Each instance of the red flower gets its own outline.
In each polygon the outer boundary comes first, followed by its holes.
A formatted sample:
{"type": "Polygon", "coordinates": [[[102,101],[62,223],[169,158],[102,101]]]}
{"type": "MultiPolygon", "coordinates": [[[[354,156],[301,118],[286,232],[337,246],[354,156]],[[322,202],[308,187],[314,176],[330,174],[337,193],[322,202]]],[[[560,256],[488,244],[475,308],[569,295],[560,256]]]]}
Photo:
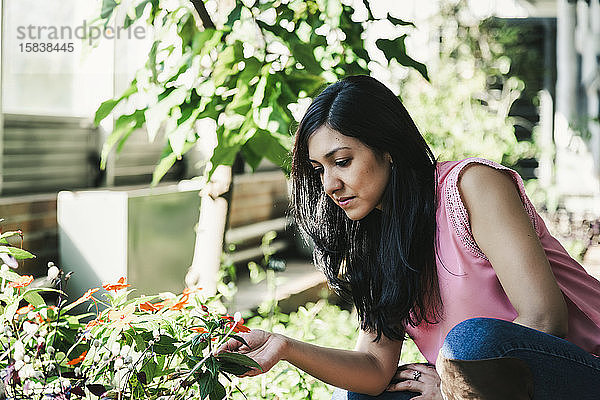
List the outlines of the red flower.
{"type": "Polygon", "coordinates": [[[44,322],[48,322],[50,321],[49,319],[45,320],[44,319],[40,314],[41,313],[37,313],[35,316],[35,318],[40,325],[44,323],[44,322]]]}
{"type": "Polygon", "coordinates": [[[145,303],[140,303],[139,306],[140,311],[144,311],[153,312],[161,310],[164,306],[164,304],[160,303],[161,302],[157,303],[143,302],[145,303]]]}
{"type": "Polygon", "coordinates": [[[182,294],[185,295],[189,295],[195,293],[196,293],[202,290],[203,289],[199,287],[197,288],[186,288],[184,289],[182,294]]]}
{"type": "Polygon", "coordinates": [[[251,329],[243,325],[244,320],[242,320],[237,323],[236,324],[233,330],[233,332],[237,333],[241,332],[243,333],[250,332],[251,330],[251,329]]]}
{"type": "Polygon", "coordinates": [[[28,286],[34,280],[33,276],[29,275],[24,275],[26,276],[21,276],[14,281],[9,283],[7,287],[18,288],[22,288],[28,286]]]}
{"type": "Polygon", "coordinates": [[[30,311],[34,310],[36,308],[32,305],[30,304],[27,306],[19,308],[16,312],[17,315],[22,315],[26,314],[30,311]]]}
{"type": "Polygon", "coordinates": [[[100,289],[98,288],[94,288],[90,289],[83,295],[72,304],[73,308],[76,305],[80,304],[92,298],[92,295],[98,291],[100,289]]]}
{"type": "Polygon", "coordinates": [[[101,324],[105,322],[102,319],[98,318],[95,319],[87,323],[84,329],[85,330],[89,329],[93,327],[101,324]]]}
{"type": "Polygon", "coordinates": [[[116,291],[124,289],[131,286],[130,284],[126,284],[126,279],[125,277],[121,277],[116,284],[105,284],[102,286],[105,290],[110,291],[116,291]]]}
{"type": "Polygon", "coordinates": [[[241,319],[237,322],[238,323],[234,322],[234,318],[228,315],[224,316],[221,316],[221,318],[229,320],[228,321],[225,326],[229,329],[233,328],[233,332],[236,333],[243,332],[243,333],[252,331],[247,327],[243,325],[244,321],[245,320],[241,319]]]}
{"type": "Polygon", "coordinates": [[[168,308],[171,310],[180,310],[186,306],[189,300],[189,294],[184,294],[180,300],[180,301],[168,308]]]}
{"type": "Polygon", "coordinates": [[[191,327],[189,329],[197,333],[204,333],[209,332],[203,327],[191,327]]]}
{"type": "Polygon", "coordinates": [[[67,362],[67,365],[71,365],[69,366],[75,365],[81,362],[85,359],[87,352],[88,351],[84,351],[80,356],[67,362]]]}

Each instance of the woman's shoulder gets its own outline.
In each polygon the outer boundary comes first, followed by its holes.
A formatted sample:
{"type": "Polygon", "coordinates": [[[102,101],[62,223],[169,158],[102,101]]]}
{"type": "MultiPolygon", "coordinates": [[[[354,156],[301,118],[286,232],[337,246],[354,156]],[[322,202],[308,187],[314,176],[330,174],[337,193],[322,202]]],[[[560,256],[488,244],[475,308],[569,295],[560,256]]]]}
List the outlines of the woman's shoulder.
{"type": "MultiPolygon", "coordinates": [[[[537,214],[533,205],[526,194],[523,180],[516,171],[490,160],[478,157],[472,157],[463,160],[438,163],[438,205],[444,209],[446,222],[454,228],[453,230],[469,250],[481,258],[487,258],[476,244],[472,235],[468,212],[459,187],[459,180],[465,177],[468,178],[466,184],[473,194],[484,188],[495,185],[508,191],[507,182],[511,182],[516,190],[536,232],[540,235],[540,227],[537,214]],[[466,170],[470,173],[465,175],[466,170]]],[[[438,219],[438,223],[445,222],[438,219]]]]}
{"type": "Polygon", "coordinates": [[[452,184],[456,184],[456,183],[466,168],[468,166],[476,164],[479,165],[484,165],[498,169],[507,169],[507,168],[497,163],[487,159],[479,157],[470,157],[462,160],[444,161],[438,161],[437,168],[438,185],[443,185],[448,183],[452,184]]]}

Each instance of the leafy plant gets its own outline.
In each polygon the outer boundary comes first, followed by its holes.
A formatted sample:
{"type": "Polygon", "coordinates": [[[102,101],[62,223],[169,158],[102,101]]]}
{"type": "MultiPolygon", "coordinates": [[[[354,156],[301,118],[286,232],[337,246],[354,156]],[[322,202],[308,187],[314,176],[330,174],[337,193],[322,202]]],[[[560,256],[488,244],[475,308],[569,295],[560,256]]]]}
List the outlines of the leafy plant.
{"type": "MultiPolygon", "coordinates": [[[[358,326],[356,314],[343,309],[336,305],[329,303],[325,298],[313,303],[308,303],[289,315],[277,312],[272,316],[269,309],[263,314],[249,319],[247,325],[252,328],[270,330],[307,342],[323,346],[346,349],[350,349],[354,347],[358,334],[358,326]]],[[[330,400],[334,388],[285,362],[281,362],[265,374],[251,378],[233,378],[235,389],[230,397],[235,400],[241,400],[245,397],[252,399],[271,399],[302,400],[306,399],[321,400],[330,400]]],[[[424,362],[424,359],[411,339],[406,339],[403,345],[401,363],[424,362]]]]}
{"type": "MultiPolygon", "coordinates": [[[[217,144],[210,160],[210,174],[219,165],[232,165],[238,154],[255,170],[264,157],[288,171],[294,110],[301,110],[305,102],[327,83],[348,75],[369,73],[369,63],[374,62],[366,51],[363,38],[366,27],[380,21],[373,17],[367,0],[361,2],[364,18],[359,18],[354,7],[335,0],[275,0],[235,1],[233,9],[223,11],[221,2],[211,16],[201,0],[137,0],[130,2],[103,0],[101,20],[127,26],[142,20],[154,33],[154,40],[146,66],[137,73],[129,88],[117,98],[105,101],[96,112],[95,122],[99,123],[112,113],[115,118],[114,129],[107,139],[102,154],[102,166],[114,147],[119,151],[131,133],[145,125],[151,140],[164,128],[168,142],[153,177],[153,183],[158,182],[176,160],[192,148],[200,136],[211,132],[198,132],[197,122],[205,118],[215,120],[217,144]],[[117,20],[118,9],[128,7],[124,20],[117,20]]],[[[413,68],[426,77],[426,67],[406,55],[404,43],[406,34],[393,40],[381,39],[376,43],[388,59],[413,68]]],[[[406,29],[413,25],[388,15],[386,23],[406,29]]]]}
{"type": "Polygon", "coordinates": [[[429,21],[440,34],[439,59],[429,69],[431,81],[427,82],[412,72],[401,86],[401,98],[427,140],[441,160],[453,160],[476,156],[484,157],[513,167],[519,159],[533,157],[536,150],[534,145],[527,141],[517,141],[514,128],[515,118],[509,116],[510,108],[524,89],[523,81],[510,74],[511,60],[502,53],[503,45],[497,38],[480,27],[480,21],[471,15],[466,1],[441,2],[441,11],[429,21]]]}
{"type": "Polygon", "coordinates": [[[58,288],[30,288],[33,277],[19,275],[3,265],[0,275],[2,291],[0,298],[0,344],[2,348],[0,356],[0,392],[9,399],[30,398],[59,399],[78,398],[159,399],[208,398],[215,400],[224,399],[233,376],[261,366],[243,355],[217,351],[222,343],[231,338],[244,342],[236,333],[249,331],[238,312],[234,317],[215,311],[218,306],[214,298],[203,299],[198,290],[185,290],[180,296],[168,293],[155,296],[127,299],[132,291],[124,278],[100,288],[91,288],[77,300],[68,303],[60,288],[69,277],[51,263],[48,278],[58,288]],[[39,293],[52,292],[59,294],[57,306],[48,305],[39,293]],[[92,312],[73,312],[84,303],[89,303],[92,312]],[[100,290],[104,290],[102,300],[97,294],[100,290]]]}

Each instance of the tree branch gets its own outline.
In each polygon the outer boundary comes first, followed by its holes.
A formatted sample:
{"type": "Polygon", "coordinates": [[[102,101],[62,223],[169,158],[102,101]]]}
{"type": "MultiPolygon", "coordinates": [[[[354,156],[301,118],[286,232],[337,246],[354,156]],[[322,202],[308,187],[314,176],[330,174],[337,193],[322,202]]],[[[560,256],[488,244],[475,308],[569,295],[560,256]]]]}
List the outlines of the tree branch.
{"type": "Polygon", "coordinates": [[[212,20],[211,19],[205,7],[204,2],[203,0],[190,0],[199,16],[205,29],[215,29],[216,27],[212,20]]]}

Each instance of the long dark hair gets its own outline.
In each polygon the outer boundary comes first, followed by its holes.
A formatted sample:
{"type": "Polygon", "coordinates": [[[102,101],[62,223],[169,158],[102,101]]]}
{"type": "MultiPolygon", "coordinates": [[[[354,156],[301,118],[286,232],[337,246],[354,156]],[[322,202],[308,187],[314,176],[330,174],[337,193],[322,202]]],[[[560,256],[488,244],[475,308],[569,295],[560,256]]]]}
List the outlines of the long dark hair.
{"type": "Polygon", "coordinates": [[[292,213],[302,233],[314,242],[314,261],[316,266],[324,272],[331,288],[355,304],[362,329],[377,334],[376,341],[383,335],[392,339],[402,340],[406,323],[415,326],[424,321],[431,323],[437,322],[441,305],[435,260],[436,204],[436,159],[401,102],[387,87],[375,79],[367,76],[352,76],[331,85],[316,97],[301,120],[296,133],[291,172],[292,194],[292,213]],[[308,160],[308,141],[311,135],[323,125],[351,137],[357,138],[379,155],[389,152],[393,162],[388,185],[383,194],[381,211],[375,209],[362,219],[353,221],[325,194],[321,181],[308,160]]]}

